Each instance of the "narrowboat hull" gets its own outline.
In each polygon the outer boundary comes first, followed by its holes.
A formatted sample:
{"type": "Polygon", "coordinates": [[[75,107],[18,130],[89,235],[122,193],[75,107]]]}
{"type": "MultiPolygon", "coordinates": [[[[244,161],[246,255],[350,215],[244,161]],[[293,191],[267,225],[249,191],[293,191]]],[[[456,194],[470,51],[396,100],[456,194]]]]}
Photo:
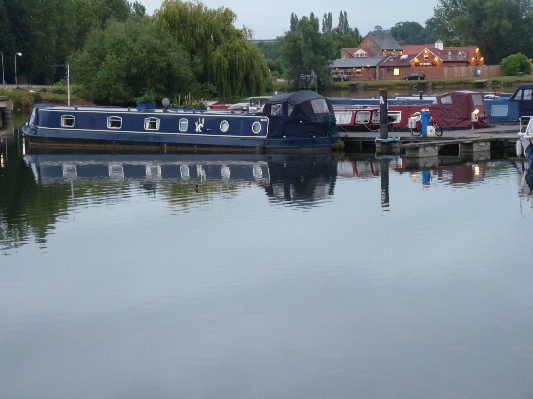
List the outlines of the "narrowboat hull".
{"type": "Polygon", "coordinates": [[[30,119],[21,129],[29,145],[59,148],[71,147],[94,148],[162,148],[170,150],[190,149],[207,150],[217,149],[247,151],[314,151],[331,150],[340,140],[329,100],[313,92],[307,91],[303,93],[296,93],[273,97],[268,106],[267,114],[242,111],[222,111],[167,109],[140,110],[127,108],[101,107],[71,107],[48,105],[34,105],[30,119]]]}

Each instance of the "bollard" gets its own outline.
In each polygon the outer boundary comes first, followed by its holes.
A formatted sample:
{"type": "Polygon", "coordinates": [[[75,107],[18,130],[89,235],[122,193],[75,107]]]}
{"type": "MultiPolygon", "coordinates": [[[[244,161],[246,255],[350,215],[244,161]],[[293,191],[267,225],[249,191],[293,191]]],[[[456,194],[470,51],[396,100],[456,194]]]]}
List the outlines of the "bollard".
{"type": "Polygon", "coordinates": [[[427,137],[427,132],[429,124],[430,118],[430,114],[429,109],[425,108],[421,110],[421,123],[422,133],[422,137],[427,137]]]}
{"type": "Polygon", "coordinates": [[[387,94],[387,90],[379,90],[380,102],[380,139],[384,140],[388,139],[388,119],[387,94]]]}

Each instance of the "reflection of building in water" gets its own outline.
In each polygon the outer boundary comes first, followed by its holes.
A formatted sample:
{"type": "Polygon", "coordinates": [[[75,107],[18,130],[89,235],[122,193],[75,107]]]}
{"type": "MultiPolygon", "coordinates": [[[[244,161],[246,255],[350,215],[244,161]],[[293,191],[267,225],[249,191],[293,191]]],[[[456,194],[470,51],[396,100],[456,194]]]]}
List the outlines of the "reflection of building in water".
{"type": "MultiPolygon", "coordinates": [[[[398,157],[390,159],[388,169],[398,172],[409,172],[411,180],[424,180],[427,184],[432,181],[455,185],[470,184],[484,180],[487,167],[487,163],[457,163],[449,165],[442,165],[432,168],[407,168],[405,159],[398,157]]],[[[366,159],[362,160],[345,160],[339,161],[337,171],[339,178],[376,178],[380,176],[382,167],[380,160],[374,159],[366,159]]]]}
{"type": "Polygon", "coordinates": [[[142,185],[149,183],[152,190],[157,189],[158,183],[192,184],[197,186],[230,183],[256,184],[263,187],[270,198],[298,202],[311,202],[324,199],[332,195],[336,176],[337,158],[331,155],[239,154],[141,154],[137,155],[93,154],[31,154],[24,157],[25,161],[32,169],[35,179],[38,183],[45,184],[67,181],[115,184],[119,182],[139,181],[142,185]]]}

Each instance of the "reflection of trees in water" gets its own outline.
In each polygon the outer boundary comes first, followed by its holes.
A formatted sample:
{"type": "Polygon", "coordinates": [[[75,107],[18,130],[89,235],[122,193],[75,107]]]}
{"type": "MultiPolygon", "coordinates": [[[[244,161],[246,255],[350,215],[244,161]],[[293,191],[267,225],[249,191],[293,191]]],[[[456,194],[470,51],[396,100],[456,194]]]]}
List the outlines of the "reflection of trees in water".
{"type": "Polygon", "coordinates": [[[130,199],[134,190],[139,195],[162,198],[181,212],[188,212],[193,205],[223,197],[230,198],[237,196],[242,187],[253,185],[263,186],[270,197],[279,198],[275,193],[278,187],[289,196],[284,199],[300,203],[309,203],[332,195],[336,176],[337,158],[333,156],[294,156],[263,154],[255,156],[241,155],[222,155],[218,157],[212,154],[204,156],[152,155],[139,155],[134,162],[128,156],[102,155],[51,154],[26,156],[26,163],[21,157],[15,145],[9,148],[9,161],[0,174],[0,238],[2,249],[18,247],[34,237],[37,243],[45,244],[47,236],[59,218],[63,217],[74,207],[86,206],[90,201],[92,206],[112,206],[130,199]]]}

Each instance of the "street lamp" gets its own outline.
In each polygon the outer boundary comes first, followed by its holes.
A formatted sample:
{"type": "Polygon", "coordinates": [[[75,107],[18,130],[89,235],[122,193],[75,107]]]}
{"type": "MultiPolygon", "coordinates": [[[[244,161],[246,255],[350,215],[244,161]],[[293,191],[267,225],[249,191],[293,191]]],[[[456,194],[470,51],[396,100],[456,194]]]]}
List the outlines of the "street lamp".
{"type": "Polygon", "coordinates": [[[17,88],[18,88],[17,71],[17,56],[22,56],[22,54],[23,53],[19,52],[15,54],[15,83],[17,88]]]}
{"type": "Polygon", "coordinates": [[[5,86],[4,68],[3,52],[0,52],[1,56],[2,64],[2,85],[5,86]]]}

